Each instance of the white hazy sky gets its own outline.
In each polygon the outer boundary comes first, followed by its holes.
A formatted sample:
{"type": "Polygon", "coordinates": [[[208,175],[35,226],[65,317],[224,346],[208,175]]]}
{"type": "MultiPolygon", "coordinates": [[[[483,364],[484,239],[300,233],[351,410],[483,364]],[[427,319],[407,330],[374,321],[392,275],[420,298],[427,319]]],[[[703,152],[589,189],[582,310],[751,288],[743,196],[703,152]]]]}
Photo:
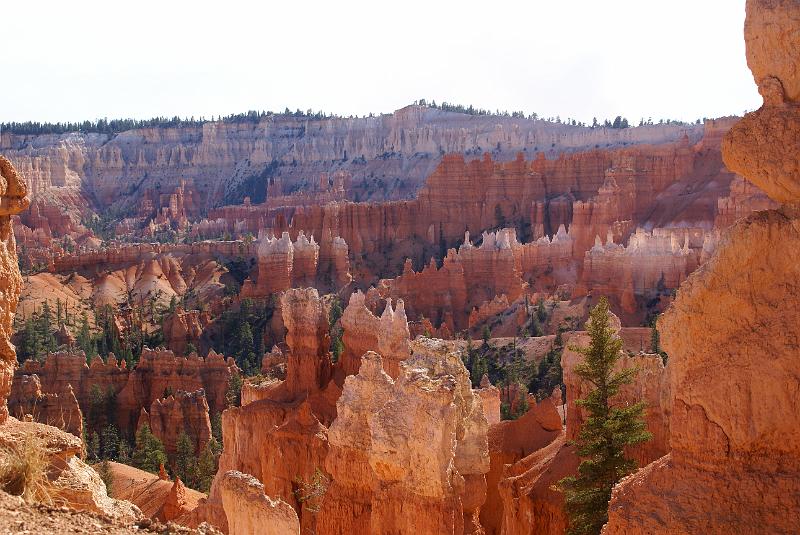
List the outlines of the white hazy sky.
{"type": "Polygon", "coordinates": [[[390,112],[420,98],[572,118],[585,121],[623,115],[636,122],[642,117],[685,119],[740,114],[761,104],[745,61],[743,37],[744,0],[609,0],[601,3],[595,0],[393,1],[190,1],[51,1],[17,0],[3,2],[0,50],[0,121],[56,121],[128,117],[225,115],[250,110],[314,109],[345,115],[390,112]]]}

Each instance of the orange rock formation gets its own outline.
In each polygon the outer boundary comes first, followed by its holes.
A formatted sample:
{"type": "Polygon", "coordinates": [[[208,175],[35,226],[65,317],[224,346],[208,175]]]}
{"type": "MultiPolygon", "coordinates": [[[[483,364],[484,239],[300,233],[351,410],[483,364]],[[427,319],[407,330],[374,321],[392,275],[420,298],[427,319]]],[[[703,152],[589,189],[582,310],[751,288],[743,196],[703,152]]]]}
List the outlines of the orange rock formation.
{"type": "MultiPolygon", "coordinates": [[[[613,491],[605,534],[732,532],[790,533],[800,530],[800,449],[800,427],[794,386],[799,371],[797,340],[800,336],[797,314],[800,298],[795,282],[800,275],[796,252],[800,246],[800,211],[795,203],[774,210],[759,212],[735,224],[723,238],[713,257],[683,284],[672,307],[660,322],[665,348],[670,356],[670,384],[673,398],[671,452],[621,482],[613,491]]],[[[723,147],[726,163],[779,202],[800,202],[797,167],[800,51],[800,4],[793,0],[748,0],[745,36],[749,64],[764,100],[764,106],[738,123],[725,138],[723,147]]]]}
{"type": "Polygon", "coordinates": [[[167,453],[172,454],[176,452],[177,439],[182,432],[186,432],[193,444],[194,451],[198,455],[203,450],[211,437],[211,425],[207,400],[203,389],[190,393],[183,391],[178,391],[166,398],[153,400],[148,413],[143,407],[138,423],[137,428],[147,424],[155,436],[161,440],[167,453]]]}
{"type": "Polygon", "coordinates": [[[8,160],[0,155],[0,175],[2,186],[0,190],[0,278],[3,282],[3,292],[0,301],[0,425],[8,418],[7,400],[11,391],[13,373],[16,363],[16,352],[10,340],[13,333],[13,321],[22,284],[22,279],[19,271],[15,240],[11,225],[11,216],[20,213],[28,207],[27,188],[25,183],[8,160]]]}
{"type": "Polygon", "coordinates": [[[233,535],[262,533],[266,535],[291,535],[300,533],[300,526],[296,512],[290,505],[279,499],[274,500],[264,494],[264,487],[255,477],[235,471],[229,471],[223,477],[220,484],[222,499],[228,522],[229,533],[233,535]]]}

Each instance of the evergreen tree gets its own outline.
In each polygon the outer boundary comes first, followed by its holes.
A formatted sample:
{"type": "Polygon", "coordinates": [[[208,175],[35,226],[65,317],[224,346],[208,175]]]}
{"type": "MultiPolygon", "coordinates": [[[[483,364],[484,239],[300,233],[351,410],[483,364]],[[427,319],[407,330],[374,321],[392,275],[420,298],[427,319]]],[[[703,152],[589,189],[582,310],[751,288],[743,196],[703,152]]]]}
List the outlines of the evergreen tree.
{"type": "Polygon", "coordinates": [[[108,460],[103,460],[97,467],[97,472],[103,482],[104,482],[108,496],[113,497],[113,477],[110,466],[108,460]]]}
{"type": "Polygon", "coordinates": [[[198,468],[194,445],[190,437],[184,430],[179,433],[176,443],[175,464],[175,473],[188,486],[192,488],[197,488],[197,476],[198,468]]]}
{"type": "Polygon", "coordinates": [[[585,398],[576,400],[576,404],[586,408],[588,416],[575,442],[578,455],[582,458],[577,475],[563,479],[558,483],[565,494],[564,507],[570,522],[568,533],[572,535],[585,535],[598,534],[608,518],[608,504],[613,486],[623,477],[631,473],[636,467],[635,461],[625,458],[624,447],[649,440],[651,436],[643,419],[645,404],[641,402],[626,406],[614,405],[614,398],[622,385],[630,383],[639,370],[630,368],[617,372],[614,367],[621,354],[622,340],[616,336],[609,324],[609,311],[607,298],[602,298],[591,312],[587,328],[591,341],[589,347],[570,347],[583,356],[583,361],[575,367],[575,373],[586,382],[594,386],[585,398]]]}
{"type": "Polygon", "coordinates": [[[212,437],[207,444],[201,453],[197,463],[197,476],[196,489],[202,492],[208,492],[217,470],[218,460],[220,449],[218,442],[212,437]]]}
{"type": "Polygon", "coordinates": [[[228,407],[233,407],[240,406],[241,402],[241,392],[243,380],[238,373],[233,373],[230,378],[226,392],[226,403],[228,407]]]}
{"type": "Polygon", "coordinates": [[[102,429],[101,437],[102,449],[102,459],[109,459],[114,460],[118,459],[119,454],[120,440],[119,433],[114,425],[108,425],[102,429]]]}
{"type": "Polygon", "coordinates": [[[144,424],[136,433],[136,444],[132,459],[134,466],[143,470],[153,473],[158,473],[161,464],[166,464],[167,458],[162,442],[156,437],[152,433],[148,425],[144,424]]]}
{"type": "Polygon", "coordinates": [[[119,443],[117,459],[119,463],[126,464],[131,464],[131,446],[124,438],[120,438],[119,443]]]}
{"type": "Polygon", "coordinates": [[[222,443],[222,418],[220,412],[215,412],[211,417],[211,424],[212,436],[219,445],[223,444],[222,443]]]}
{"type": "Polygon", "coordinates": [[[91,436],[91,442],[90,444],[89,455],[91,459],[98,460],[101,458],[101,442],[100,437],[97,431],[94,431],[91,436]]]}

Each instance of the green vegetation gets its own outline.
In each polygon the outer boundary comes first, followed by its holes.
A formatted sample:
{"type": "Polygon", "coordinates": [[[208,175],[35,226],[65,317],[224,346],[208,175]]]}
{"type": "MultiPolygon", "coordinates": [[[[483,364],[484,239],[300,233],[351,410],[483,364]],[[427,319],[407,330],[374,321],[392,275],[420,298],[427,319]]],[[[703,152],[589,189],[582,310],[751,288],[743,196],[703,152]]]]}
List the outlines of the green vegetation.
{"type": "Polygon", "coordinates": [[[339,321],[343,313],[341,301],[338,297],[334,297],[331,303],[329,312],[330,350],[332,353],[332,361],[336,363],[344,350],[344,345],[342,340],[343,330],[339,321]]]}
{"type": "Polygon", "coordinates": [[[113,489],[113,476],[111,470],[110,465],[108,460],[103,460],[96,466],[96,470],[101,479],[104,483],[106,487],[107,494],[112,497],[113,489]]]}
{"type": "Polygon", "coordinates": [[[297,110],[293,112],[286,108],[284,112],[250,111],[242,113],[207,119],[203,117],[197,118],[192,117],[186,118],[175,116],[171,118],[163,117],[157,117],[149,119],[98,119],[94,121],[48,123],[50,122],[16,122],[0,123],[0,130],[20,135],[60,134],[69,132],[115,134],[136,128],[163,128],[200,126],[208,122],[239,123],[256,123],[269,116],[298,117],[320,119],[334,116],[319,112],[297,110]]]}
{"type": "Polygon", "coordinates": [[[622,385],[630,383],[638,372],[637,368],[629,368],[618,372],[614,371],[614,366],[621,354],[622,340],[615,336],[609,322],[607,298],[602,298],[591,312],[587,328],[591,341],[589,347],[569,347],[584,356],[583,361],[574,368],[577,376],[595,387],[586,397],[575,402],[588,411],[588,416],[575,443],[578,455],[582,458],[577,475],[563,479],[558,483],[565,496],[564,508],[570,523],[568,534],[573,535],[599,534],[608,517],[608,506],[613,486],[623,477],[631,473],[636,467],[635,461],[625,458],[624,447],[649,440],[651,436],[643,419],[645,404],[641,402],[626,406],[615,405],[612,401],[622,385]]]}
{"type": "Polygon", "coordinates": [[[132,458],[132,462],[133,466],[152,473],[158,473],[161,465],[167,463],[167,457],[162,442],[156,437],[152,433],[149,426],[145,424],[136,432],[136,443],[132,458]]]}
{"type": "MultiPolygon", "coordinates": [[[[226,391],[226,403],[227,407],[236,407],[241,405],[241,393],[243,381],[242,377],[237,372],[231,375],[226,391]]],[[[221,423],[220,425],[220,436],[221,434],[221,423]]]]}
{"type": "Polygon", "coordinates": [[[254,375],[260,371],[261,363],[261,357],[264,353],[264,331],[274,312],[274,303],[270,301],[265,305],[259,305],[248,299],[242,299],[238,310],[232,309],[224,312],[219,321],[221,335],[212,339],[212,347],[219,353],[233,357],[245,376],[254,375]]]}

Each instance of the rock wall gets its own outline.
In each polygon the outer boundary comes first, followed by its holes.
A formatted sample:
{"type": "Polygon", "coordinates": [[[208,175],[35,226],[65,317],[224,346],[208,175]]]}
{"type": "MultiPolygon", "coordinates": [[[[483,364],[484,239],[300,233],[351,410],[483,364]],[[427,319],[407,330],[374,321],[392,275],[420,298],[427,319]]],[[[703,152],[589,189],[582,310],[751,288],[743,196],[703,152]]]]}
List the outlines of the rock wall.
{"type": "Polygon", "coordinates": [[[403,300],[397,300],[396,309],[392,307],[391,299],[387,300],[384,310],[380,317],[375,316],[366,305],[366,296],[358,290],[352,294],[341,318],[344,350],[336,367],[345,375],[354,375],[359,371],[362,355],[369,351],[379,352],[383,359],[384,370],[393,378],[398,378],[400,362],[408,358],[410,354],[409,342],[410,334],[403,300]]]}
{"type": "Polygon", "coordinates": [[[778,209],[759,212],[735,224],[723,238],[713,257],[683,284],[676,299],[659,324],[665,349],[670,355],[670,380],[673,399],[671,452],[622,481],[614,489],[604,534],[738,532],[793,533],[799,530],[800,423],[795,385],[799,370],[798,355],[800,292],[796,285],[800,272],[795,256],[800,243],[800,192],[797,169],[800,88],[800,4],[793,0],[748,0],[745,28],[748,62],[764,100],[764,106],[735,125],[724,139],[723,151],[728,167],[755,183],[775,201],[789,203],[778,209]]]}
{"type": "Polygon", "coordinates": [[[485,499],[486,486],[485,475],[489,468],[486,434],[487,425],[479,397],[472,394],[466,372],[456,356],[432,345],[427,353],[416,354],[400,365],[400,374],[396,382],[383,371],[381,357],[374,353],[366,353],[358,374],[347,378],[342,396],[337,403],[338,416],[329,430],[330,451],[324,467],[334,480],[320,514],[326,520],[319,533],[475,533],[481,530],[477,512],[485,499]]]}
{"type": "MultiPolygon", "coordinates": [[[[499,421],[499,391],[497,401],[497,421],[489,426],[488,441],[490,460],[490,470],[487,476],[487,498],[481,509],[480,516],[481,523],[487,535],[496,535],[501,533],[514,534],[518,532],[509,529],[503,530],[505,519],[503,498],[500,493],[501,483],[508,485],[507,472],[516,463],[543,448],[563,435],[561,418],[552,401],[548,398],[530,408],[523,416],[516,420],[499,421]]],[[[544,527],[545,521],[535,518],[531,525],[531,533],[539,533],[533,526],[544,527]]],[[[524,501],[528,496],[516,495],[516,502],[524,501]]],[[[509,517],[516,516],[509,511],[509,517]]],[[[477,392],[484,392],[485,387],[477,392]]]]}
{"type": "MultiPolygon", "coordinates": [[[[75,396],[83,414],[89,414],[92,392],[99,390],[101,394],[114,393],[117,403],[117,424],[123,432],[134,434],[142,409],[149,410],[155,401],[170,393],[191,392],[202,389],[207,400],[207,410],[210,414],[221,413],[226,407],[225,395],[230,378],[236,369],[234,362],[212,352],[204,359],[195,356],[188,358],[176,357],[172,351],[145,349],[137,366],[132,371],[127,369],[124,362],[118,363],[112,353],[105,363],[99,358],[93,359],[91,365],[87,365],[84,352],[66,351],[49,354],[43,364],[28,359],[14,375],[14,390],[23,393],[26,389],[25,384],[31,376],[37,376],[42,394],[56,396],[64,403],[64,410],[70,411],[70,398],[75,396]]],[[[20,394],[20,404],[25,396],[20,394]]]]}
{"type": "Polygon", "coordinates": [[[9,413],[20,420],[30,415],[35,421],[59,428],[81,438],[83,437],[83,414],[71,386],[67,385],[66,390],[60,394],[56,393],[42,393],[41,382],[36,374],[22,375],[18,380],[15,375],[8,404],[9,413]]]}
{"type": "Polygon", "coordinates": [[[143,407],[138,423],[137,428],[147,424],[155,436],[161,440],[168,454],[176,453],[176,445],[181,432],[185,432],[192,442],[195,454],[199,456],[211,438],[211,424],[209,414],[209,407],[203,389],[192,392],[178,391],[166,398],[154,400],[147,412],[143,407]]]}
{"type": "Polygon", "coordinates": [[[264,487],[255,477],[235,471],[229,471],[224,476],[220,486],[225,512],[228,519],[228,532],[232,535],[242,535],[260,533],[267,535],[291,535],[300,533],[300,525],[295,511],[290,505],[279,499],[272,499],[264,494],[264,487]]]}
{"type": "Polygon", "coordinates": [[[329,233],[326,241],[320,246],[312,235],[308,239],[301,230],[293,242],[288,232],[283,232],[280,239],[266,233],[262,235],[257,244],[257,273],[244,282],[241,296],[248,297],[264,297],[292,288],[312,286],[337,290],[350,282],[348,251],[347,244],[340,237],[331,238],[329,233]]]}
{"type": "Polygon", "coordinates": [[[13,321],[23,281],[19,271],[15,240],[11,225],[11,216],[20,213],[28,207],[27,186],[8,160],[0,155],[0,229],[0,278],[3,290],[0,296],[0,425],[8,418],[7,400],[11,391],[12,380],[16,361],[15,349],[10,340],[13,333],[13,321]]]}
{"type": "MultiPolygon", "coordinates": [[[[235,122],[221,121],[189,126],[142,128],[111,135],[102,134],[16,135],[5,130],[0,138],[0,148],[30,180],[33,196],[77,213],[94,199],[104,208],[119,200],[127,206],[139,208],[146,193],[161,185],[161,191],[174,191],[184,180],[193,184],[201,207],[213,207],[226,198],[235,198],[250,177],[272,172],[271,181],[282,181],[284,191],[322,173],[346,172],[352,175],[351,185],[357,185],[370,175],[406,176],[408,181],[385,195],[396,198],[414,193],[433,168],[442,152],[476,153],[493,149],[506,159],[519,151],[559,151],[598,146],[618,148],[621,144],[670,142],[687,133],[695,137],[701,134],[701,127],[660,126],[626,129],[591,129],[522,118],[465,115],[412,105],[393,113],[367,118],[316,118],[272,115],[260,119],[235,122]]],[[[385,197],[382,193],[372,192],[378,201],[385,197]]],[[[259,188],[267,188],[262,178],[259,188]]]]}

